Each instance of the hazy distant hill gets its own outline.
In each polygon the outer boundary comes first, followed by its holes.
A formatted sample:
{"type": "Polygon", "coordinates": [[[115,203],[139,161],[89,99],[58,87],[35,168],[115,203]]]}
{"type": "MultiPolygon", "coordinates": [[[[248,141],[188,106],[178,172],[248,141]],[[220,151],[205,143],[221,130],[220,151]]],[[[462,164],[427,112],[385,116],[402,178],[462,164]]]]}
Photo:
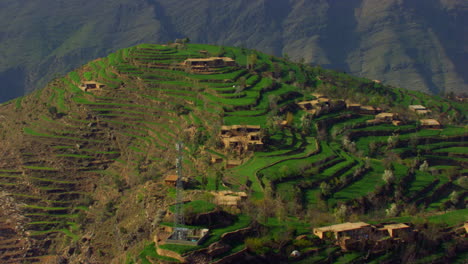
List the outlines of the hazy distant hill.
{"type": "Polygon", "coordinates": [[[468,3],[464,0],[412,0],[408,1],[390,0],[300,0],[292,1],[239,0],[225,1],[203,0],[105,0],[96,2],[77,0],[45,0],[37,1],[15,0],[1,0],[0,7],[0,101],[4,101],[43,85],[58,73],[64,73],[92,59],[121,48],[145,42],[161,43],[187,36],[194,42],[241,46],[252,48],[276,55],[288,54],[291,58],[342,70],[353,74],[381,80],[405,88],[435,93],[451,91],[462,92],[468,90],[468,3]]]}

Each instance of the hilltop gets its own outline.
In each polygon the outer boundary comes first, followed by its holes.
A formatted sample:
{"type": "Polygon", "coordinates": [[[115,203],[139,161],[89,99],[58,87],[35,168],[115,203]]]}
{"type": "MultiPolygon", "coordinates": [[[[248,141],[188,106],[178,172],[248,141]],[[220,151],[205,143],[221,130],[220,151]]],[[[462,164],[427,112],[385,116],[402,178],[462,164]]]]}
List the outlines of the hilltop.
{"type": "Polygon", "coordinates": [[[242,48],[185,43],[181,41],[167,45],[145,44],[120,50],[105,57],[94,60],[52,81],[45,88],[0,105],[0,130],[2,157],[0,161],[0,228],[3,239],[0,243],[0,260],[7,263],[32,262],[146,263],[184,258],[192,262],[227,261],[234,256],[253,263],[285,261],[301,263],[288,255],[294,250],[302,252],[305,263],[332,261],[405,261],[412,259],[443,261],[463,260],[464,237],[456,230],[466,219],[467,175],[467,103],[389,86],[379,81],[359,78],[242,48]],[[353,251],[344,254],[332,243],[322,241],[312,234],[312,228],[346,221],[366,221],[373,224],[403,222],[420,230],[417,247],[404,247],[390,239],[387,250],[353,251]],[[163,244],[165,231],[171,230],[176,199],[174,176],[178,142],[183,142],[184,208],[187,228],[210,228],[209,237],[198,246],[163,244]]]}
{"type": "Polygon", "coordinates": [[[467,40],[468,8],[466,0],[417,0],[409,1],[387,0],[383,4],[381,0],[319,1],[285,1],[236,0],[223,3],[205,0],[124,0],[91,2],[80,0],[70,0],[65,3],[53,0],[31,1],[3,0],[0,6],[0,48],[0,103],[42,87],[55,77],[62,75],[89,61],[123,48],[143,43],[165,43],[174,39],[188,37],[194,42],[253,48],[277,56],[288,56],[295,61],[299,61],[347,72],[353,75],[382,81],[393,86],[435,94],[462,93],[468,90],[467,40]]]}

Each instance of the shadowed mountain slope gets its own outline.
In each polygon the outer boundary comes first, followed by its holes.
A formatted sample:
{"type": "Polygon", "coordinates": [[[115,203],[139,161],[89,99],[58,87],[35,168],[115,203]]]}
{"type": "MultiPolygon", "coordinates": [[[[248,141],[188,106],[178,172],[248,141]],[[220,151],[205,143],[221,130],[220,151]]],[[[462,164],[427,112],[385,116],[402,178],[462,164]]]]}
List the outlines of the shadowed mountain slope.
{"type": "Polygon", "coordinates": [[[274,55],[288,54],[294,60],[302,60],[367,78],[381,80],[396,86],[438,94],[442,92],[465,92],[468,88],[467,44],[468,4],[462,0],[399,1],[395,0],[365,0],[333,1],[329,0],[299,1],[278,0],[274,1],[248,0],[223,1],[197,0],[193,1],[149,0],[129,0],[86,2],[80,0],[62,1],[45,0],[40,2],[4,0],[0,5],[0,100],[5,101],[42,86],[58,74],[62,74],[90,60],[119,49],[141,43],[161,43],[188,36],[193,42],[249,47],[274,55]]]}

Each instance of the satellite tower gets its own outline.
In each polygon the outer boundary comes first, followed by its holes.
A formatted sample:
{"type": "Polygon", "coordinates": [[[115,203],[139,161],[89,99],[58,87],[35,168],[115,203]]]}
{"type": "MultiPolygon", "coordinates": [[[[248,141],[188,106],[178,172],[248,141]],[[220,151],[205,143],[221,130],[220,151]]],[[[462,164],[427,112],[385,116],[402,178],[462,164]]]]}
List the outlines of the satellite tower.
{"type": "Polygon", "coordinates": [[[182,170],[182,158],[183,142],[177,142],[176,145],[177,154],[176,163],[176,171],[178,177],[176,183],[176,200],[174,216],[174,238],[178,240],[184,240],[187,235],[186,228],[182,228],[185,223],[184,219],[184,215],[182,206],[183,200],[183,193],[182,170]]]}

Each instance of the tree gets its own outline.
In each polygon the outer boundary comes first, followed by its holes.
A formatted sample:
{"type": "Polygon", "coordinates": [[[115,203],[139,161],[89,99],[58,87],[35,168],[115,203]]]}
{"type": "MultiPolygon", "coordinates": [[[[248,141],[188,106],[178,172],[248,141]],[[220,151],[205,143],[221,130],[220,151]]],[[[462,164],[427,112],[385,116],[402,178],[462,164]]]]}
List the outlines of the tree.
{"type": "Polygon", "coordinates": [[[449,196],[449,198],[452,203],[452,204],[457,205],[459,202],[460,196],[459,192],[455,191],[453,191],[449,196]]]}
{"type": "Polygon", "coordinates": [[[386,209],[386,215],[390,217],[393,217],[398,215],[399,209],[396,203],[392,203],[388,209],[386,209]]]}
{"type": "Polygon", "coordinates": [[[390,149],[396,147],[399,141],[399,135],[397,134],[392,134],[394,135],[390,136],[389,137],[387,140],[387,148],[390,149]]]}
{"type": "Polygon", "coordinates": [[[296,81],[296,75],[295,71],[289,71],[289,81],[292,83],[296,81]]]}
{"type": "Polygon", "coordinates": [[[221,171],[217,171],[216,173],[215,182],[215,186],[216,192],[219,188],[219,186],[221,182],[223,177],[223,173],[221,171]]]}
{"type": "Polygon", "coordinates": [[[420,165],[419,170],[424,172],[427,171],[428,171],[429,167],[429,165],[427,161],[428,160],[424,160],[424,162],[420,165]]]}
{"type": "Polygon", "coordinates": [[[248,56],[247,61],[247,69],[254,69],[256,64],[258,60],[257,54],[256,53],[252,53],[248,56]]]}
{"type": "Polygon", "coordinates": [[[302,133],[307,135],[308,134],[311,132],[312,120],[312,115],[305,113],[301,118],[302,133]]]}
{"type": "Polygon", "coordinates": [[[49,113],[51,114],[53,118],[57,117],[58,113],[57,107],[53,106],[52,106],[48,108],[49,113]]]}
{"type": "Polygon", "coordinates": [[[272,111],[275,115],[278,110],[278,103],[279,99],[280,99],[278,95],[269,95],[268,98],[270,110],[272,111]]]}
{"type": "Polygon", "coordinates": [[[294,116],[292,112],[287,112],[286,117],[286,121],[288,125],[292,125],[293,124],[294,116]]]}
{"type": "Polygon", "coordinates": [[[386,184],[390,184],[394,182],[395,181],[395,177],[393,171],[391,170],[385,170],[383,175],[382,178],[386,183],[386,184]]]}
{"type": "Polygon", "coordinates": [[[343,204],[339,206],[341,207],[336,208],[336,209],[334,214],[337,221],[342,222],[346,221],[348,213],[348,207],[344,204],[343,204]]]}
{"type": "Polygon", "coordinates": [[[324,196],[327,196],[331,194],[331,187],[328,183],[324,181],[324,182],[321,183],[320,186],[321,191],[324,196]]]}
{"type": "Polygon", "coordinates": [[[273,65],[273,70],[272,74],[273,76],[271,77],[275,78],[279,78],[281,77],[282,69],[280,64],[276,62],[274,62],[273,65]]]}

